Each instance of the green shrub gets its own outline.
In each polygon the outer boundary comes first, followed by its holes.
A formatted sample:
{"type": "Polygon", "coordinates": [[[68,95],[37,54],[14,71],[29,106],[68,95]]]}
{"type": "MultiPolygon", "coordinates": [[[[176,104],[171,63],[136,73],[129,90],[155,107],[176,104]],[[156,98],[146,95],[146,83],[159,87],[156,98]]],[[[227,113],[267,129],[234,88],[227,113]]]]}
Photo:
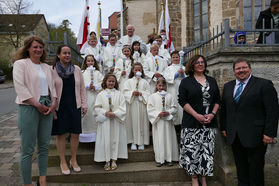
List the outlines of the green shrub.
{"type": "Polygon", "coordinates": [[[11,64],[10,60],[2,58],[0,58],[0,69],[1,69],[3,70],[5,75],[6,75],[6,79],[8,80],[12,80],[12,62],[11,64]]]}

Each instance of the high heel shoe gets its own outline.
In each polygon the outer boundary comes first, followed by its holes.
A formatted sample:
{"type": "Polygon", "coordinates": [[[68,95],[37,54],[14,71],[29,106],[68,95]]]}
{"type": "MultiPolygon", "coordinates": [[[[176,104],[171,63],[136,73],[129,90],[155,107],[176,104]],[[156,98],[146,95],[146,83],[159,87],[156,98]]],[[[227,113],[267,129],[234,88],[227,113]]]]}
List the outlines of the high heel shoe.
{"type": "Polygon", "coordinates": [[[70,175],[70,170],[68,168],[67,170],[63,170],[62,165],[61,163],[60,165],[61,171],[63,175],[70,175]]]}
{"type": "Polygon", "coordinates": [[[70,159],[69,165],[70,163],[70,168],[72,168],[74,172],[81,172],[81,168],[77,165],[77,167],[73,167],[71,160],[70,159]]]}

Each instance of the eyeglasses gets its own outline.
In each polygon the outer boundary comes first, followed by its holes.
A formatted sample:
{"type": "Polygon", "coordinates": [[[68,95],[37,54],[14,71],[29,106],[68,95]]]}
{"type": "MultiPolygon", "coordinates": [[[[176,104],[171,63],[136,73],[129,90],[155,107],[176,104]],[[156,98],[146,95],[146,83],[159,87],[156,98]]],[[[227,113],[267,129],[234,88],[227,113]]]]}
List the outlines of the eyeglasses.
{"type": "Polygon", "coordinates": [[[195,64],[197,64],[202,65],[206,63],[203,61],[196,61],[195,64]]]}
{"type": "Polygon", "coordinates": [[[235,71],[246,70],[250,67],[246,66],[245,67],[241,67],[235,68],[235,71]]]}

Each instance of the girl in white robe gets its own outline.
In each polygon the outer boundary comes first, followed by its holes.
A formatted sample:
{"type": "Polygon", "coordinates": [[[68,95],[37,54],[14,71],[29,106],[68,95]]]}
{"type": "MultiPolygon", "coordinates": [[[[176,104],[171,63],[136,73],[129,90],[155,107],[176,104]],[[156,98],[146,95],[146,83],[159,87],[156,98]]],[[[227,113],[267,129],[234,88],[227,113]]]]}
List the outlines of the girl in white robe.
{"type": "Polygon", "coordinates": [[[140,48],[140,42],[138,41],[134,41],[132,44],[132,54],[131,54],[135,62],[137,62],[143,64],[145,56],[144,53],[143,54],[140,48]]]}
{"type": "Polygon", "coordinates": [[[96,141],[94,157],[94,161],[99,162],[105,161],[106,163],[104,167],[105,171],[111,170],[115,170],[117,167],[116,160],[119,158],[128,159],[127,141],[126,128],[124,123],[126,115],[126,105],[124,96],[118,90],[118,84],[115,75],[108,73],[103,80],[102,85],[103,90],[97,96],[94,108],[95,112],[96,120],[98,124],[96,141]]]}
{"type": "Polygon", "coordinates": [[[122,49],[123,57],[124,58],[120,58],[116,63],[115,68],[113,73],[114,73],[116,77],[119,84],[119,89],[122,91],[123,86],[124,82],[128,79],[128,75],[129,75],[131,70],[131,66],[133,65],[134,60],[131,55],[131,49],[129,45],[124,45],[122,49]]]}
{"type": "MultiPolygon", "coordinates": [[[[171,58],[172,64],[165,69],[163,73],[163,75],[167,83],[168,91],[175,99],[177,104],[178,105],[178,101],[177,103],[178,97],[178,90],[181,80],[186,77],[185,74],[185,68],[183,65],[182,61],[180,61],[180,56],[178,51],[175,51],[171,53],[171,58]]],[[[177,125],[181,124],[182,120],[183,112],[183,108],[180,106],[178,106],[178,111],[177,114],[177,118],[175,122],[175,125],[177,125]]]]}
{"type": "Polygon", "coordinates": [[[177,110],[177,106],[174,97],[170,94],[166,92],[166,83],[165,79],[161,77],[157,80],[156,86],[157,92],[151,95],[148,100],[147,109],[148,116],[150,121],[152,125],[153,147],[154,149],[156,166],[160,167],[166,160],[168,167],[173,165],[172,161],[178,161],[178,147],[177,138],[174,126],[175,116],[177,110]]]}
{"type": "Polygon", "coordinates": [[[150,87],[148,82],[144,79],[144,75],[143,68],[141,63],[135,63],[132,67],[131,73],[129,74],[129,78],[124,84],[122,91],[125,97],[127,105],[127,112],[126,125],[127,131],[128,143],[132,143],[131,150],[137,150],[137,144],[139,150],[144,150],[144,145],[149,145],[150,141],[149,130],[149,122],[146,109],[147,101],[150,94],[150,87]]]}
{"type": "Polygon", "coordinates": [[[95,120],[93,106],[94,108],[95,100],[97,95],[101,90],[101,84],[103,80],[103,75],[99,72],[99,67],[93,55],[87,55],[85,58],[83,65],[83,77],[86,90],[87,94],[88,112],[86,114],[82,119],[82,132],[79,136],[79,141],[82,142],[95,142],[96,138],[97,124],[95,120]]]}
{"type": "Polygon", "coordinates": [[[150,83],[151,91],[152,93],[155,89],[155,85],[158,78],[163,76],[163,72],[167,67],[168,66],[167,61],[166,61],[162,58],[158,56],[159,46],[156,44],[152,44],[151,47],[150,51],[152,55],[148,57],[146,57],[143,66],[146,77],[146,80],[150,83]]]}
{"type": "Polygon", "coordinates": [[[107,45],[104,51],[104,56],[103,54],[104,62],[104,72],[105,74],[109,72],[113,72],[114,70],[115,65],[116,61],[122,57],[122,55],[121,48],[116,44],[117,40],[117,36],[113,34],[110,34],[109,37],[109,45],[107,45]]]}

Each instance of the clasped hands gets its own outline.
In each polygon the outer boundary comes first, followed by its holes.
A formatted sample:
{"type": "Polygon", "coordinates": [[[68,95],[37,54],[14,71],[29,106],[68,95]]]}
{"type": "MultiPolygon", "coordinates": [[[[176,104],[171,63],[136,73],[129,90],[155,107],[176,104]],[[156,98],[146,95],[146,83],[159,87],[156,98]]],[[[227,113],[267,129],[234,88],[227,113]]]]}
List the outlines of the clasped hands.
{"type": "Polygon", "coordinates": [[[47,115],[51,113],[54,109],[55,108],[55,104],[50,105],[52,106],[48,106],[42,105],[42,104],[38,102],[35,106],[38,111],[43,115],[47,115]]]}
{"type": "Polygon", "coordinates": [[[90,84],[90,88],[89,86],[90,90],[94,91],[92,90],[95,90],[95,86],[91,83],[90,84]]]}
{"type": "Polygon", "coordinates": [[[135,96],[142,96],[142,93],[136,90],[133,92],[134,97],[135,96]]]}
{"type": "Polygon", "coordinates": [[[198,113],[195,117],[197,121],[198,120],[201,124],[207,124],[211,123],[211,122],[214,117],[214,115],[210,113],[210,114],[203,115],[199,114],[198,113]]]}
{"type": "Polygon", "coordinates": [[[169,116],[170,113],[166,111],[163,111],[159,113],[158,117],[160,117],[160,118],[169,116]]]}
{"type": "Polygon", "coordinates": [[[110,119],[114,119],[115,118],[115,114],[111,111],[107,111],[105,114],[105,116],[109,118],[110,119]]]}

